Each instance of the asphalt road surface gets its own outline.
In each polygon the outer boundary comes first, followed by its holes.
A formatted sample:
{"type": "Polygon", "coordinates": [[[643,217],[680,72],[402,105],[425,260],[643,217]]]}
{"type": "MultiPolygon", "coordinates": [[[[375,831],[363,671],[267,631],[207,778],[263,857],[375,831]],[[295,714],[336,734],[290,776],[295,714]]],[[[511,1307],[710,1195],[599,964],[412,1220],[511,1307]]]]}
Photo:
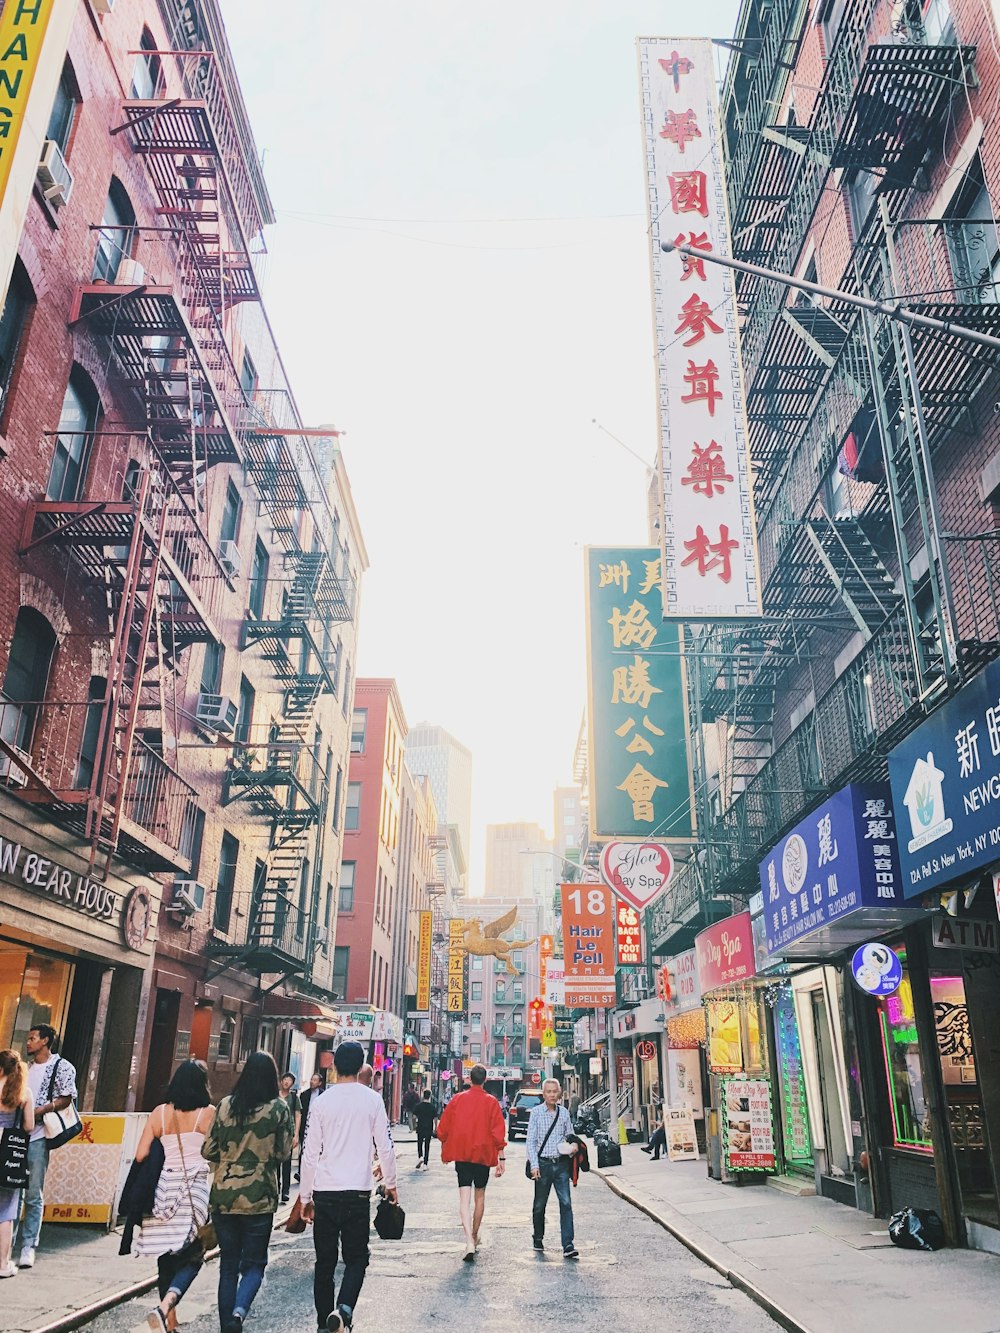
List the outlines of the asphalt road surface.
{"type": "MultiPolygon", "coordinates": [[[[372,1259],[355,1318],[356,1333],[397,1333],[406,1329],[467,1330],[472,1333],[542,1329],[552,1333],[627,1329],[628,1333],[718,1333],[719,1328],[751,1333],[778,1328],[769,1316],[649,1219],[613,1194],[597,1175],[583,1176],[573,1195],[579,1261],[564,1261],[559,1244],[558,1209],[554,1193],[550,1195],[545,1254],[535,1253],[531,1241],[531,1187],[523,1172],[523,1144],[507,1148],[507,1175],[489,1183],[481,1249],[475,1263],[464,1264],[454,1168],[433,1160],[428,1171],[415,1171],[415,1144],[406,1142],[398,1148],[400,1201],[407,1215],[404,1240],[384,1243],[372,1231],[372,1259]]],[[[275,1232],[265,1282],[247,1322],[247,1333],[312,1333],[316,1326],[312,1295],[313,1250],[310,1230],[298,1237],[275,1232]]],[[[214,1299],[218,1265],[206,1265],[179,1308],[180,1326],[191,1333],[218,1333],[214,1299]]],[[[86,1325],[94,1333],[127,1333],[141,1323],[155,1301],[155,1294],[111,1311],[86,1325]]]]}

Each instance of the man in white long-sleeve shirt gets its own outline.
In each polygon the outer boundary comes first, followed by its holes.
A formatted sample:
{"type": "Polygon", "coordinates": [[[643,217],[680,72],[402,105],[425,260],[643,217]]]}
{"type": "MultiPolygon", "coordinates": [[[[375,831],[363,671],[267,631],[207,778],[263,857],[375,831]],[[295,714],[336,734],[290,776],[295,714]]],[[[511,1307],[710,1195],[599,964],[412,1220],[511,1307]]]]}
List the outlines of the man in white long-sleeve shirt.
{"type": "Polygon", "coordinates": [[[310,1108],[309,1130],[302,1156],[300,1189],[303,1217],[314,1222],[315,1269],[314,1296],[319,1330],[331,1333],[350,1328],[369,1261],[370,1203],[373,1166],[373,1143],[377,1147],[386,1197],[397,1203],[395,1154],[382,1097],[357,1081],[364,1059],[364,1049],[356,1042],[344,1042],[333,1053],[337,1080],[310,1108]],[[339,1293],[333,1294],[339,1246],[343,1253],[344,1271],[339,1293]]]}

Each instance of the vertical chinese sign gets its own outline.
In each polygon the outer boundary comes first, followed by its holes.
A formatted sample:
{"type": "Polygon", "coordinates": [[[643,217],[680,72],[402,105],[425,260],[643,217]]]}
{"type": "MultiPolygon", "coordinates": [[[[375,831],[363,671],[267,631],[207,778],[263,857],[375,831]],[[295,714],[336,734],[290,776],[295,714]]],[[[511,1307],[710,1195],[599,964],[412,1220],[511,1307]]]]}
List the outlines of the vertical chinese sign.
{"type": "Polygon", "coordinates": [[[589,709],[590,819],[592,836],[645,841],[655,834],[661,841],[690,842],[694,835],[693,794],[688,749],[688,711],[679,626],[664,622],[660,554],[655,548],[586,548],[589,709]]]}
{"type": "Polygon", "coordinates": [[[565,1005],[570,1008],[580,1007],[613,1008],[616,1002],[614,920],[614,896],[606,886],[585,882],[561,885],[561,914],[564,954],[565,982],[565,1005]]]}
{"type": "Polygon", "coordinates": [[[553,955],[554,943],[553,936],[549,934],[542,934],[539,939],[539,994],[543,999],[546,995],[547,975],[549,962],[553,955]]]}
{"type": "Polygon", "coordinates": [[[425,910],[419,913],[418,960],[416,1003],[416,1011],[423,1013],[429,1012],[430,1002],[432,947],[432,912],[425,910]]]}
{"type": "Polygon", "coordinates": [[[465,1013],[465,976],[464,921],[460,919],[452,919],[449,923],[448,982],[448,1012],[453,1015],[465,1013]]]}
{"type": "Polygon", "coordinates": [[[620,967],[639,967],[643,962],[641,919],[635,909],[626,903],[618,902],[616,906],[617,948],[617,962],[620,967]]]}
{"type": "Polygon", "coordinates": [[[708,39],[642,38],[638,40],[657,362],[660,463],[663,508],[664,616],[689,620],[757,616],[761,614],[757,547],[733,271],[700,258],[701,254],[729,255],[729,227],[712,45],[708,39]],[[661,240],[690,246],[693,255],[662,252],[661,240]]]}

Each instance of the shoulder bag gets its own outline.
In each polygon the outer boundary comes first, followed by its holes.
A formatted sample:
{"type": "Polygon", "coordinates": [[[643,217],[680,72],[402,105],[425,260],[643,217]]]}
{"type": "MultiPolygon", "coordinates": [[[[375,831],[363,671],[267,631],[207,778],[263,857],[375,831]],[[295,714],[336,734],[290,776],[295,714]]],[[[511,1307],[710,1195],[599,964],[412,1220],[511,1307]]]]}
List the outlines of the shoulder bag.
{"type": "Polygon", "coordinates": [[[23,1113],[20,1103],[15,1112],[14,1125],[4,1129],[0,1135],[0,1187],[11,1189],[25,1189],[28,1184],[28,1146],[30,1135],[28,1131],[22,1127],[23,1113]]]}
{"type": "MultiPolygon", "coordinates": [[[[557,1112],[544,1137],[539,1149],[539,1161],[550,1136],[562,1117],[557,1112]]],[[[525,1174],[527,1179],[533,1179],[532,1169],[530,1164],[530,1160],[525,1160],[525,1174]]]]}
{"type": "Polygon", "coordinates": [[[182,1141],[175,1110],[174,1115],[175,1134],[177,1139],[186,1188],[191,1209],[193,1232],[192,1240],[200,1244],[203,1254],[217,1247],[218,1243],[215,1226],[210,1215],[204,1224],[198,1225],[192,1191],[184,1157],[182,1141]]]}
{"type": "MultiPolygon", "coordinates": [[[[83,1127],[75,1102],[71,1100],[69,1106],[60,1111],[51,1111],[44,1115],[42,1120],[44,1135],[47,1147],[50,1151],[59,1148],[80,1134],[83,1127]]],[[[50,1077],[46,1101],[53,1102],[56,1076],[62,1057],[57,1057],[50,1077]]]]}

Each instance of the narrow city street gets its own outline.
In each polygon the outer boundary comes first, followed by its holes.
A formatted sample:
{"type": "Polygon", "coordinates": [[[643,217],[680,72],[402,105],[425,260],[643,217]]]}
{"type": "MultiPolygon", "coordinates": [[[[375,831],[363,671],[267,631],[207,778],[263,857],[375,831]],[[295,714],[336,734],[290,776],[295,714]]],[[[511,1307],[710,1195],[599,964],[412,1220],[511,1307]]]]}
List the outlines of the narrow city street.
{"type": "MultiPolygon", "coordinates": [[[[579,1262],[563,1261],[558,1244],[558,1211],[552,1196],[547,1226],[551,1245],[543,1256],[532,1251],[530,1224],[531,1189],[523,1173],[523,1144],[510,1146],[506,1178],[489,1184],[482,1249],[475,1264],[462,1263],[454,1170],[432,1159],[429,1172],[416,1172],[414,1143],[400,1144],[400,1192],[407,1219],[403,1242],[383,1242],[372,1232],[372,1261],[354,1325],[358,1333],[379,1333],[430,1326],[442,1331],[464,1329],[472,1319],[477,1333],[538,1327],[648,1330],[655,1325],[675,1333],[711,1333],[723,1327],[750,1333],[779,1327],[762,1310],[640,1212],[618,1199],[596,1175],[584,1177],[574,1194],[579,1262]]],[[[280,1231],[273,1240],[267,1278],[247,1325],[249,1333],[306,1333],[313,1328],[311,1235],[290,1236],[280,1231]]],[[[214,1333],[218,1326],[214,1300],[218,1268],[214,1262],[201,1274],[180,1309],[181,1325],[193,1333],[214,1333]]],[[[153,1303],[147,1296],[107,1313],[86,1326],[95,1333],[130,1333],[153,1303]]]]}

